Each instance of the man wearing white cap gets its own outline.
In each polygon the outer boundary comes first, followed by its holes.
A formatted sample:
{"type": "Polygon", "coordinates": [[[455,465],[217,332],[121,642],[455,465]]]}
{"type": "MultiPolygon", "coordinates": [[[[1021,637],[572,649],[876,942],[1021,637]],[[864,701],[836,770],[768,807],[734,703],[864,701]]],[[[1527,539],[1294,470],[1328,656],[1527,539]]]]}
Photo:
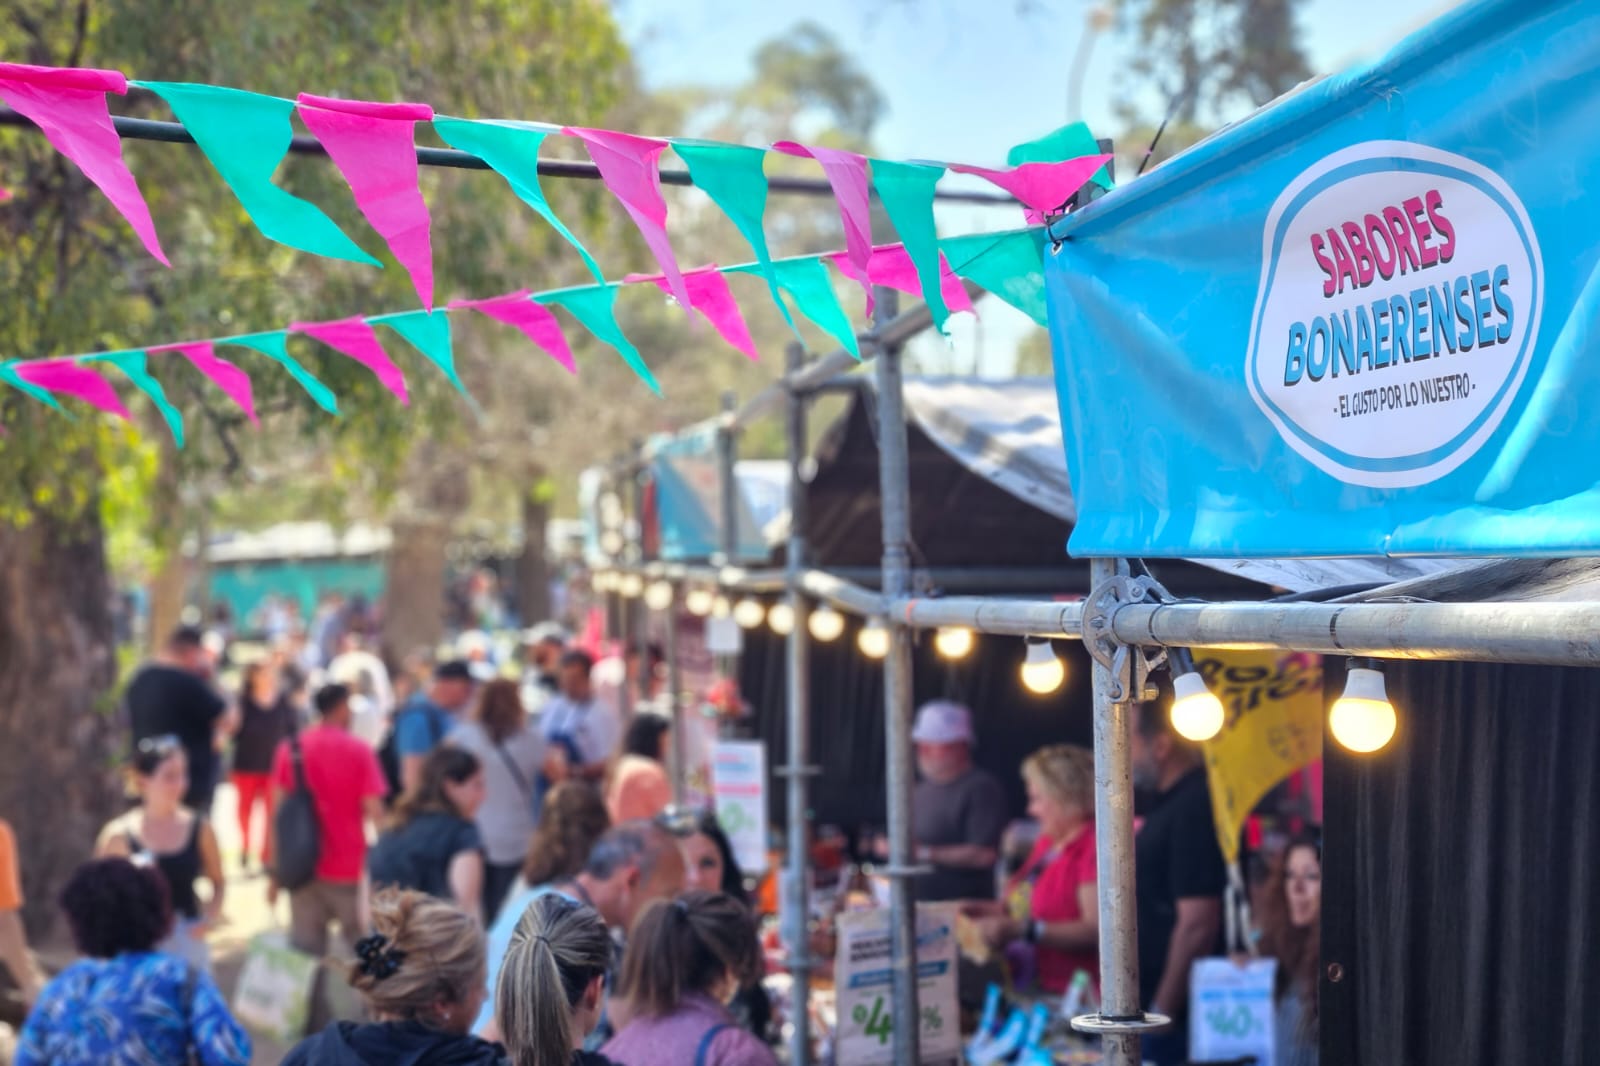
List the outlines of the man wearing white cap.
{"type": "Polygon", "coordinates": [[[916,784],[913,802],[913,827],[917,861],[934,867],[934,871],[917,882],[917,899],[929,901],[993,899],[996,888],[995,870],[1001,838],[1010,816],[1003,787],[993,775],[973,764],[972,751],[974,740],[970,710],[951,701],[933,701],[919,708],[912,733],[921,780],[916,784]]]}

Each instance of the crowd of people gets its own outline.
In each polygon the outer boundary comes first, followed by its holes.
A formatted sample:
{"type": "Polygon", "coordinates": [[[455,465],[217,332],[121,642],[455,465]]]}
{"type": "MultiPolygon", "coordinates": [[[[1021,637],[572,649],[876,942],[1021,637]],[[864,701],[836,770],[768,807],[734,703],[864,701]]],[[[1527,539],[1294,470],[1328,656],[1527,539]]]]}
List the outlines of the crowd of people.
{"type": "MultiPolygon", "coordinates": [[[[0,959],[31,1004],[16,1057],[19,1063],[249,1062],[250,1044],[211,977],[207,936],[219,920],[230,887],[210,813],[226,750],[238,803],[243,876],[262,871],[269,902],[287,894],[290,946],[327,963],[310,991],[308,1035],[286,1062],[348,1066],[377,1062],[762,1066],[775,1062],[756,914],[728,840],[713,816],[675,810],[665,765],[671,722],[649,710],[660,662],[648,648],[601,664],[549,625],[527,632],[524,673],[485,680],[462,658],[405,666],[375,729],[356,730],[363,690],[339,679],[338,657],[366,653],[347,638],[319,676],[284,654],[247,664],[232,700],[215,683],[214,648],[199,630],[181,628],[127,686],[132,807],[103,827],[86,862],[59,896],[82,959],[44,985],[31,963],[16,915],[21,900],[10,833],[0,822],[0,959]],[[327,976],[341,973],[365,1005],[363,1021],[336,1020],[327,976]],[[276,815],[298,805],[315,814],[314,851],[276,815]],[[616,691],[624,683],[638,687],[626,721],[616,691]],[[298,858],[306,871],[284,882],[298,858]]],[[[1009,816],[1003,785],[974,762],[971,711],[943,700],[920,708],[913,730],[920,776],[913,808],[920,900],[953,901],[1017,984],[1058,997],[1081,975],[1098,982],[1094,762],[1087,749],[1052,744],[1021,765],[1035,839],[1004,878],[1009,816]]],[[[1147,1010],[1174,1018],[1174,1028],[1145,1038],[1148,1062],[1184,1062],[1190,965],[1221,950],[1224,874],[1200,755],[1152,704],[1136,720],[1133,771],[1150,797],[1136,840],[1140,994],[1147,1010]]],[[[1321,841],[1302,834],[1285,848],[1261,905],[1256,947],[1277,961],[1277,1062],[1300,1066],[1316,1062],[1321,841]]]]}

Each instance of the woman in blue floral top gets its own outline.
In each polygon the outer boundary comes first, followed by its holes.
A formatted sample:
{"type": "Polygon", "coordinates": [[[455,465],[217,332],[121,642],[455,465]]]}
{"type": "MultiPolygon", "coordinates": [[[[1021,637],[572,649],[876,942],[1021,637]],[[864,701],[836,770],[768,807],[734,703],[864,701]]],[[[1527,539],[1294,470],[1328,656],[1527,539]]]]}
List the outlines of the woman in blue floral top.
{"type": "Polygon", "coordinates": [[[180,959],[153,951],[171,928],[173,917],[167,886],[159,873],[117,857],[85,863],[68,883],[60,897],[78,949],[86,957],[68,967],[45,987],[21,1032],[14,1066],[144,1066],[194,1061],[207,1066],[247,1066],[251,1057],[251,1040],[230,1014],[212,978],[180,959]]]}

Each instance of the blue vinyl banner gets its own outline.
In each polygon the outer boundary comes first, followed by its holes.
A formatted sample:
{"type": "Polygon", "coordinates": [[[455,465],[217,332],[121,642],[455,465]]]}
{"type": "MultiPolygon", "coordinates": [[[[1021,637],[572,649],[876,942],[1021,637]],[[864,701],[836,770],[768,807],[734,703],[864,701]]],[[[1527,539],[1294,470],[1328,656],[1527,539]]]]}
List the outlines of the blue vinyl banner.
{"type": "Polygon", "coordinates": [[[1600,334],[1600,3],[1481,0],[1451,11],[1372,66],[1309,85],[1055,225],[1059,246],[1044,258],[1051,330],[1070,475],[1080,514],[1069,544],[1073,555],[1264,557],[1408,554],[1565,556],[1600,550],[1600,334]]]}

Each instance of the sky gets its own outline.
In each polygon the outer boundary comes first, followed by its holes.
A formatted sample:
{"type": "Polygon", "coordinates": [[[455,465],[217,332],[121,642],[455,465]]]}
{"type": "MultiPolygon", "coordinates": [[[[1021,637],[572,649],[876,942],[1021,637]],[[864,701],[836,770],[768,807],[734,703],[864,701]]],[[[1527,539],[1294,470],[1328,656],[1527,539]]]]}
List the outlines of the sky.
{"type": "MultiPolygon", "coordinates": [[[[758,46],[807,18],[826,26],[871,75],[888,102],[888,113],[875,135],[879,153],[888,158],[921,158],[1003,166],[1008,148],[1078,118],[1104,137],[1114,131],[1113,96],[1136,90],[1123,73],[1134,43],[1111,33],[1097,41],[1087,71],[1080,115],[1066,114],[1068,73],[1091,7],[1090,0],[706,0],[616,0],[616,14],[649,88],[686,84],[734,85],[752,76],[751,57],[758,46]]],[[[1408,33],[1454,5],[1446,0],[1304,0],[1298,28],[1315,73],[1332,73],[1379,54],[1408,33]]],[[[1009,372],[1015,343],[1032,325],[1021,315],[991,299],[980,302],[981,329],[961,315],[953,321],[948,346],[924,337],[916,349],[924,364],[995,375],[1009,372]]],[[[941,235],[1012,228],[1021,222],[1018,209],[965,207],[940,209],[941,235]]]]}

